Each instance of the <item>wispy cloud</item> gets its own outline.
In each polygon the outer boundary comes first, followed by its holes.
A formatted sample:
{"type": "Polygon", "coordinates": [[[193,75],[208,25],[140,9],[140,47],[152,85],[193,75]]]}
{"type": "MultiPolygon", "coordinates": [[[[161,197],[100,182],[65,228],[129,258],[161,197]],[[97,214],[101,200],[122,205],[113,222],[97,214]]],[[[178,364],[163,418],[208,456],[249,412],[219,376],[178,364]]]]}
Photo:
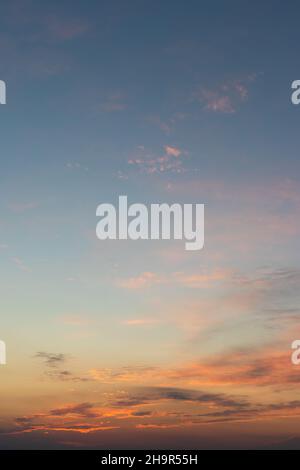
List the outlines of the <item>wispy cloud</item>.
{"type": "Polygon", "coordinates": [[[188,117],[187,113],[181,112],[175,112],[170,116],[164,119],[157,115],[153,115],[146,118],[147,122],[148,122],[159,128],[164,134],[168,136],[174,132],[177,124],[183,121],[188,117]]]}
{"type": "Polygon", "coordinates": [[[178,148],[173,146],[167,145],[164,147],[166,155],[173,157],[179,157],[181,155],[182,151],[178,148]]]}
{"type": "Polygon", "coordinates": [[[45,365],[49,367],[56,368],[67,361],[67,357],[65,354],[59,353],[58,354],[54,353],[50,353],[41,351],[42,352],[37,352],[35,355],[36,358],[38,358],[42,359],[45,365]]]}
{"type": "Polygon", "coordinates": [[[227,281],[234,281],[234,271],[229,269],[216,268],[211,270],[203,270],[190,275],[183,272],[177,272],[165,274],[150,272],[144,272],[137,276],[117,280],[117,286],[127,289],[132,290],[147,288],[159,285],[179,285],[192,288],[205,288],[212,287],[216,282],[227,281]]]}
{"type": "Polygon", "coordinates": [[[143,327],[156,325],[160,322],[158,318],[155,318],[147,317],[145,318],[138,318],[130,319],[122,321],[122,324],[131,327],[139,327],[139,326],[143,327]]]}
{"type": "Polygon", "coordinates": [[[143,383],[147,379],[151,381],[159,372],[159,369],[155,367],[141,366],[132,367],[128,366],[117,369],[110,369],[106,368],[98,369],[93,369],[89,372],[92,378],[98,381],[105,383],[121,382],[138,383],[143,383]]]}
{"type": "Polygon", "coordinates": [[[67,355],[60,353],[37,352],[34,357],[40,359],[42,359],[43,363],[46,367],[44,374],[47,378],[60,381],[80,382],[86,382],[92,379],[89,377],[76,375],[69,370],[63,368],[68,359],[67,355]]]}
{"type": "Polygon", "coordinates": [[[131,277],[127,279],[120,279],[117,281],[117,285],[122,288],[133,290],[145,288],[152,286],[154,284],[161,283],[161,278],[158,274],[151,272],[144,272],[138,276],[135,277],[131,277]]]}
{"type": "Polygon", "coordinates": [[[248,99],[249,93],[249,85],[256,79],[256,75],[254,74],[243,79],[228,81],[222,84],[218,87],[214,89],[202,87],[193,93],[193,99],[203,105],[204,109],[212,112],[230,114],[236,112],[240,105],[248,99]]]}
{"type": "Polygon", "coordinates": [[[138,384],[168,386],[172,388],[162,389],[163,396],[175,399],[198,400],[196,392],[189,390],[184,393],[178,391],[171,394],[173,384],[180,384],[184,387],[214,387],[214,389],[232,389],[232,386],[248,389],[257,386],[275,389],[287,390],[299,386],[300,380],[297,368],[291,363],[290,350],[284,351],[266,347],[254,350],[249,348],[234,349],[215,354],[213,358],[205,357],[201,360],[170,368],[142,366],[131,366],[114,369],[94,369],[89,372],[94,380],[106,383],[127,383],[133,386],[138,384]]]}
{"type": "Polygon", "coordinates": [[[141,173],[152,174],[160,173],[169,172],[181,173],[185,171],[184,164],[184,160],[187,156],[187,152],[173,145],[165,145],[161,156],[154,155],[149,152],[143,147],[139,146],[136,156],[132,157],[128,160],[128,164],[132,167],[136,167],[141,173]]]}

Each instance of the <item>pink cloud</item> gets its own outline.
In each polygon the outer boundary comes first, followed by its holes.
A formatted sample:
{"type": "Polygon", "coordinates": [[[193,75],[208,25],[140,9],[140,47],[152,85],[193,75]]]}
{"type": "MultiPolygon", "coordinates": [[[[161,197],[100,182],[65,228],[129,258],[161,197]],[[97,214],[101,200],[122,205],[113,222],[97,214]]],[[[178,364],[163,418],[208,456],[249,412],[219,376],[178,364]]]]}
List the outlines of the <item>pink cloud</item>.
{"type": "Polygon", "coordinates": [[[129,326],[147,326],[152,325],[158,323],[158,320],[153,318],[138,318],[134,319],[131,319],[123,321],[122,324],[129,326]]]}
{"type": "Polygon", "coordinates": [[[155,283],[160,282],[160,280],[158,276],[154,273],[150,272],[145,272],[141,274],[141,275],[127,279],[120,280],[117,282],[118,286],[119,286],[126,289],[139,289],[151,286],[155,283]]]}
{"type": "Polygon", "coordinates": [[[180,173],[184,172],[184,164],[183,156],[187,155],[187,152],[173,146],[166,145],[164,148],[164,153],[159,156],[153,155],[147,152],[146,149],[139,147],[139,153],[137,157],[131,158],[127,161],[129,165],[137,167],[142,173],[151,174],[170,172],[180,173]]]}
{"type": "Polygon", "coordinates": [[[227,95],[223,96],[218,95],[218,93],[207,90],[203,90],[202,93],[203,100],[206,104],[205,105],[205,109],[215,112],[226,113],[231,113],[235,112],[235,108],[233,104],[232,99],[228,96],[227,95]]]}
{"type": "Polygon", "coordinates": [[[147,117],[146,120],[151,123],[158,127],[165,135],[169,135],[173,132],[175,127],[177,123],[185,119],[186,119],[187,115],[186,113],[180,112],[175,112],[165,120],[161,119],[161,117],[156,115],[147,117]]]}
{"type": "Polygon", "coordinates": [[[117,280],[117,285],[122,288],[129,289],[141,289],[163,284],[174,285],[179,285],[191,288],[211,288],[216,282],[225,281],[233,281],[233,271],[228,269],[217,268],[211,271],[205,270],[191,274],[186,274],[182,272],[175,272],[167,274],[160,274],[152,272],[144,272],[137,276],[126,279],[117,280]]]}
{"type": "Polygon", "coordinates": [[[193,99],[203,104],[204,108],[205,109],[213,112],[229,114],[236,112],[239,106],[248,99],[249,93],[249,84],[256,79],[256,75],[251,75],[242,79],[228,81],[213,89],[210,89],[202,87],[193,94],[193,99]]]}
{"type": "Polygon", "coordinates": [[[210,272],[206,272],[190,274],[179,273],[174,276],[177,282],[185,286],[193,288],[199,288],[204,287],[206,288],[212,286],[215,282],[219,281],[232,280],[232,274],[233,274],[232,270],[222,269],[217,269],[210,272]]]}
{"type": "Polygon", "coordinates": [[[175,147],[166,145],[164,148],[166,153],[168,156],[179,157],[181,154],[182,153],[180,149],[175,147]]]}

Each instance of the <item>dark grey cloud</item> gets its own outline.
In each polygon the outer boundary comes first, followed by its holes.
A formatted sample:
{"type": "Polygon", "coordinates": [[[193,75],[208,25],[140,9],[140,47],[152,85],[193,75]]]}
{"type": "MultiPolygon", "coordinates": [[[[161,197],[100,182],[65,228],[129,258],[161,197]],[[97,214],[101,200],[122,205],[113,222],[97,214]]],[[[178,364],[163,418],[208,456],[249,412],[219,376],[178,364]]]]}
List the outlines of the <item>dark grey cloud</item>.
{"type": "Polygon", "coordinates": [[[247,407],[249,402],[243,398],[237,398],[230,395],[222,394],[218,394],[171,387],[145,387],[134,393],[130,394],[126,397],[115,401],[111,404],[117,407],[142,405],[150,402],[162,400],[169,400],[195,402],[204,404],[211,403],[225,407],[236,407],[240,409],[247,407]]]}
{"type": "Polygon", "coordinates": [[[94,403],[88,402],[83,402],[85,403],[80,403],[76,405],[61,407],[63,408],[58,408],[50,410],[49,414],[53,416],[61,416],[74,415],[87,418],[93,418],[98,417],[98,414],[92,411],[95,405],[94,403]]]}
{"type": "Polygon", "coordinates": [[[51,367],[55,368],[59,366],[66,361],[67,357],[65,354],[61,354],[51,353],[40,351],[42,352],[37,352],[35,355],[36,358],[38,358],[42,359],[45,365],[51,367]]]}
{"type": "Polygon", "coordinates": [[[91,378],[78,376],[73,374],[70,370],[60,368],[64,365],[68,358],[66,354],[59,353],[37,352],[34,357],[37,358],[42,359],[45,366],[46,367],[45,374],[47,377],[55,380],[65,381],[80,382],[84,382],[92,380],[91,378]]]}
{"type": "Polygon", "coordinates": [[[132,413],[132,416],[139,417],[144,417],[148,416],[147,417],[152,415],[152,412],[150,411],[144,411],[140,410],[142,411],[137,411],[132,413]]]}

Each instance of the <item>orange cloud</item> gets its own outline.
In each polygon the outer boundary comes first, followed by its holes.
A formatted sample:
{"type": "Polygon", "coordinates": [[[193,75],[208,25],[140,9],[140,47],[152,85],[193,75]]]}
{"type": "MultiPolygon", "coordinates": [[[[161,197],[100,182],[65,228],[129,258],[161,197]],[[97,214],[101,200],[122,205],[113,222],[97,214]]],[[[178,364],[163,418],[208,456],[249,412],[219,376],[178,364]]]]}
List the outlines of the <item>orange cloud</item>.
{"type": "Polygon", "coordinates": [[[181,154],[182,153],[180,149],[172,146],[168,146],[168,145],[164,147],[165,151],[167,155],[175,157],[179,157],[181,154]]]}
{"type": "Polygon", "coordinates": [[[164,148],[164,153],[158,156],[154,155],[149,152],[143,147],[138,147],[138,155],[129,159],[128,164],[133,167],[136,167],[140,172],[148,174],[154,174],[167,172],[171,172],[180,173],[184,171],[183,161],[182,157],[188,153],[177,148],[173,146],[165,145],[164,148]]]}
{"type": "Polygon", "coordinates": [[[123,288],[130,289],[139,289],[143,288],[148,287],[156,283],[161,282],[160,278],[154,273],[152,272],[145,272],[141,274],[141,275],[127,279],[119,280],[117,283],[118,286],[123,288]]]}
{"type": "Polygon", "coordinates": [[[213,271],[209,272],[205,272],[188,275],[181,273],[177,273],[175,276],[177,282],[191,288],[208,287],[212,285],[215,281],[219,281],[232,280],[233,271],[231,270],[217,268],[213,271]]]}
{"type": "Polygon", "coordinates": [[[203,100],[206,102],[205,109],[215,112],[224,113],[233,113],[235,112],[235,108],[232,101],[230,97],[226,95],[224,96],[220,96],[215,92],[214,92],[207,90],[203,90],[202,92],[203,100]]]}
{"type": "Polygon", "coordinates": [[[129,326],[146,326],[155,324],[159,322],[159,320],[158,319],[150,318],[137,318],[135,319],[131,319],[123,321],[122,324],[129,326]]]}
{"type": "Polygon", "coordinates": [[[161,369],[154,367],[140,366],[132,367],[128,366],[117,369],[110,369],[106,368],[102,369],[93,369],[89,371],[90,374],[93,379],[106,383],[120,382],[137,383],[146,382],[147,380],[151,381],[160,377],[161,373],[161,369]]]}
{"type": "Polygon", "coordinates": [[[204,109],[214,112],[221,113],[234,113],[242,102],[247,100],[249,93],[248,87],[250,83],[256,79],[256,75],[251,75],[242,79],[229,81],[222,84],[218,87],[214,89],[201,88],[193,94],[193,99],[194,99],[204,104],[204,109]]]}
{"type": "Polygon", "coordinates": [[[211,271],[203,270],[202,272],[189,275],[182,272],[178,272],[162,275],[152,272],[144,272],[137,276],[117,281],[117,286],[128,289],[140,289],[160,284],[178,284],[184,286],[193,288],[206,287],[210,287],[215,282],[219,281],[232,280],[233,271],[228,269],[217,268],[211,271]]]}
{"type": "Polygon", "coordinates": [[[282,352],[270,349],[253,351],[243,349],[217,355],[214,359],[206,358],[197,362],[188,363],[179,367],[170,368],[134,366],[123,367],[118,369],[95,369],[90,371],[90,375],[96,380],[106,383],[118,383],[171,385],[179,383],[183,386],[227,387],[234,385],[239,387],[246,386],[290,387],[297,386],[300,382],[299,369],[291,363],[291,351],[282,352]]]}

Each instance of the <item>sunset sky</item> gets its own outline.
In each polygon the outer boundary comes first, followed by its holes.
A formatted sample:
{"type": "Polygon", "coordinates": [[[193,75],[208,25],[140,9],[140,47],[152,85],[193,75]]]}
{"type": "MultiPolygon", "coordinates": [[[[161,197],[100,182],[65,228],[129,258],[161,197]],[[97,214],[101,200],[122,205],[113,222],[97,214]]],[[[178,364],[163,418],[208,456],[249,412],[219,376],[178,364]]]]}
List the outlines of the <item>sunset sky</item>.
{"type": "Polygon", "coordinates": [[[300,107],[291,103],[291,82],[300,78],[298,45],[300,4],[296,1],[220,0],[87,0],[2,0],[0,4],[0,77],[7,85],[7,105],[0,105],[0,277],[0,338],[7,346],[7,365],[0,367],[0,448],[130,448],[243,448],[300,445],[300,367],[291,363],[291,342],[300,338],[300,184],[299,132],[300,107]],[[130,203],[205,203],[205,248],[200,251],[185,251],[183,241],[99,241],[96,236],[96,207],[103,202],[117,204],[119,195],[127,195],[130,203]]]}

